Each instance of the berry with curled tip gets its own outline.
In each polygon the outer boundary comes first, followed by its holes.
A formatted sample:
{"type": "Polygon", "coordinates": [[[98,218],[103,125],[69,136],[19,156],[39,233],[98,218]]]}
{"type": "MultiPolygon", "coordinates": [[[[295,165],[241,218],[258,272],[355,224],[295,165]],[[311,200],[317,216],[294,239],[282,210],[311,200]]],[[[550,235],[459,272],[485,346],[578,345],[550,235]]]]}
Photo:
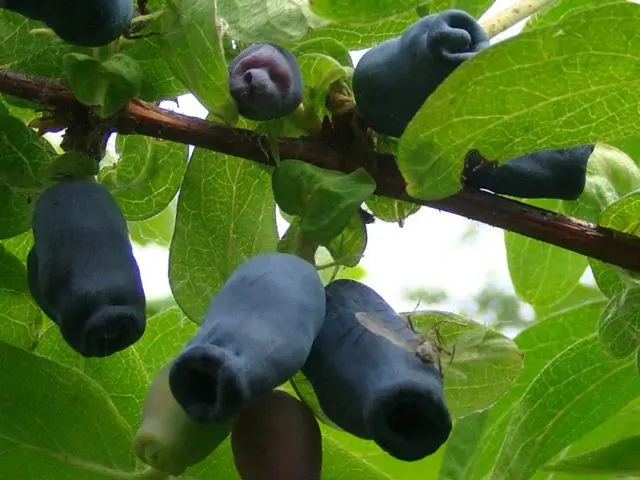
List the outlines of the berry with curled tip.
{"type": "Polygon", "coordinates": [[[322,282],[314,266],[297,256],[283,253],[256,255],[238,267],[216,295],[197,333],[186,345],[174,361],[170,375],[170,386],[175,398],[193,420],[200,422],[223,421],[231,418],[257,397],[272,390],[293,376],[302,367],[324,320],[325,310],[325,296],[322,282]]]}
{"type": "Polygon", "coordinates": [[[243,480],[320,480],[322,467],[322,455],[321,432],[317,421],[312,412],[306,405],[285,392],[276,390],[257,399],[244,409],[234,423],[231,436],[231,442],[236,468],[243,480]]]}
{"type": "Polygon", "coordinates": [[[297,61],[293,55],[283,48],[273,44],[261,43],[252,45],[241,52],[232,60],[228,67],[230,92],[236,103],[240,114],[249,119],[259,121],[264,121],[286,116],[293,112],[301,103],[304,89],[301,73],[297,61]]]}
{"type": "Polygon", "coordinates": [[[78,180],[62,182],[45,190],[38,199],[34,209],[33,224],[34,244],[27,257],[28,282],[32,296],[46,314],[59,326],[62,336],[69,345],[86,358],[107,356],[130,346],[143,335],[146,323],[145,298],[138,266],[133,254],[126,222],[115,200],[106,188],[90,180],[78,180]]]}
{"type": "Polygon", "coordinates": [[[356,281],[340,279],[326,286],[326,319],[302,371],[313,387],[322,410],[335,424],[355,436],[375,441],[380,447],[394,457],[406,461],[416,461],[437,451],[446,441],[452,429],[451,418],[444,400],[442,378],[439,370],[435,364],[423,362],[419,357],[367,328],[357,318],[362,313],[375,314],[392,330],[409,340],[414,340],[414,332],[372,288],[356,281]]]}
{"type": "Polygon", "coordinates": [[[231,433],[231,422],[214,422],[206,424],[197,423],[190,419],[174,398],[170,390],[168,378],[171,364],[169,362],[159,371],[151,384],[146,398],[141,421],[134,440],[134,452],[143,462],[161,471],[169,473],[174,476],[179,476],[189,467],[202,461],[216,449],[231,433]]]}
{"type": "Polygon", "coordinates": [[[550,198],[568,200],[575,200],[581,195],[585,188],[588,162],[596,144],[586,144],[563,149],[552,149],[535,151],[512,159],[501,165],[483,161],[474,151],[468,156],[464,174],[465,178],[464,183],[466,187],[489,190],[497,194],[513,196],[521,198],[550,198]]]}
{"type": "Polygon", "coordinates": [[[68,43],[80,46],[95,47],[106,45],[121,36],[127,29],[131,23],[134,12],[133,0],[0,0],[0,7],[19,13],[30,19],[42,21],[61,38],[68,43]]]}
{"type": "Polygon", "coordinates": [[[377,132],[394,137],[400,137],[408,124],[425,101],[448,76],[462,63],[489,46],[489,38],[482,28],[472,16],[462,10],[448,10],[424,17],[406,29],[402,36],[390,39],[370,49],[359,61],[353,74],[353,89],[357,108],[369,126],[377,132]]]}

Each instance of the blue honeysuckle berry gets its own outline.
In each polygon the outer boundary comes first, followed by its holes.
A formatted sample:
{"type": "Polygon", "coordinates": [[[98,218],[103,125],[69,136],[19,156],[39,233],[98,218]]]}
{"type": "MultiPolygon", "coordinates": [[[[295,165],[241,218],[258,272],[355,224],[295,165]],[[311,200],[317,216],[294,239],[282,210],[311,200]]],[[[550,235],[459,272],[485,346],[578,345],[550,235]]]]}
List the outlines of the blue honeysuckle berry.
{"type": "Polygon", "coordinates": [[[80,46],[95,47],[106,45],[121,36],[127,29],[131,23],[134,13],[133,0],[4,0],[4,4],[0,1],[0,7],[19,13],[30,19],[42,21],[62,39],[68,43],[80,46]]]}
{"type": "Polygon", "coordinates": [[[325,303],[323,284],[314,266],[295,255],[280,253],[256,255],[239,266],[215,296],[196,335],[188,342],[174,361],[170,375],[170,385],[174,396],[191,418],[198,422],[220,421],[230,419],[257,397],[272,390],[293,376],[304,364],[316,336],[324,321],[325,303]]]}
{"type": "Polygon", "coordinates": [[[388,327],[406,337],[412,334],[406,322],[371,288],[354,280],[340,279],[326,286],[326,319],[303,369],[305,375],[312,385],[322,409],[331,420],[344,430],[358,437],[373,440],[383,449],[396,458],[407,461],[415,461],[433,453],[447,440],[452,428],[451,419],[444,400],[442,377],[435,365],[423,363],[415,354],[400,347],[364,327],[356,318],[358,312],[373,313],[385,322],[388,327]]]}
{"type": "Polygon", "coordinates": [[[400,137],[408,124],[425,101],[448,76],[461,64],[490,45],[488,36],[472,16],[462,10],[448,10],[426,16],[407,28],[401,36],[387,40],[367,51],[357,64],[353,77],[353,89],[357,108],[369,126],[377,132],[394,137],[400,137]]]}
{"type": "Polygon", "coordinates": [[[132,251],[127,224],[114,198],[104,186],[89,180],[64,181],[48,188],[40,195],[35,206],[33,220],[34,245],[28,255],[27,264],[29,286],[32,296],[42,309],[59,327],[64,340],[84,357],[106,356],[129,347],[143,335],[146,326],[145,297],[138,266],[132,251]]]}
{"type": "Polygon", "coordinates": [[[230,92],[238,107],[239,113],[243,116],[252,120],[261,121],[269,120],[289,115],[299,106],[302,100],[304,89],[301,73],[297,61],[293,55],[283,48],[276,45],[265,43],[252,45],[241,52],[232,60],[228,67],[230,92]]]}

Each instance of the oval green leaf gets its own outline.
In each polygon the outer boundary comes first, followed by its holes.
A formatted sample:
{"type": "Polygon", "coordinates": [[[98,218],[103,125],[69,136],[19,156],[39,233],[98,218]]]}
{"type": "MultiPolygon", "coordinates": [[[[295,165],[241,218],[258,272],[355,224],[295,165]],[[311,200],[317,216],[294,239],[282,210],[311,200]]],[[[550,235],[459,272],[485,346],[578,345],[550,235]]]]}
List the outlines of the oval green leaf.
{"type": "Polygon", "coordinates": [[[269,172],[259,165],[250,161],[196,148],[189,163],[179,195],[175,229],[170,249],[169,275],[171,288],[176,301],[192,321],[200,323],[215,293],[220,289],[237,266],[256,254],[276,251],[278,239],[275,220],[275,204],[272,192],[269,172]]]}

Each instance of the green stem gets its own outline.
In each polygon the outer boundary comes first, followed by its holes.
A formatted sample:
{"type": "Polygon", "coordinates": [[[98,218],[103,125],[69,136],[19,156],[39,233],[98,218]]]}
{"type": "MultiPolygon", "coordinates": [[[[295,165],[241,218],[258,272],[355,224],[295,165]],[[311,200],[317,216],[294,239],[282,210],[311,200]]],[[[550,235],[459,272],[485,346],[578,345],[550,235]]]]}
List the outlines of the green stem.
{"type": "Polygon", "coordinates": [[[265,121],[264,124],[267,140],[270,155],[274,160],[276,167],[280,164],[280,150],[278,145],[277,140],[282,130],[282,120],[278,117],[277,119],[265,121]]]}
{"type": "Polygon", "coordinates": [[[278,248],[278,252],[284,252],[293,254],[307,261],[316,267],[315,257],[318,245],[313,242],[309,239],[299,230],[299,226],[296,218],[294,220],[280,241],[278,248]]]}
{"type": "Polygon", "coordinates": [[[57,35],[55,33],[52,29],[48,28],[37,28],[29,30],[29,34],[33,35],[44,34],[52,36],[53,36],[57,35]]]}
{"type": "Polygon", "coordinates": [[[351,255],[353,256],[346,256],[335,261],[319,266],[316,267],[318,271],[319,271],[335,267],[339,268],[343,266],[342,262],[353,259],[359,258],[359,256],[351,255]]]}
{"type": "Polygon", "coordinates": [[[144,15],[140,15],[132,19],[131,24],[139,23],[144,22],[158,18],[165,13],[165,9],[162,9],[155,12],[148,14],[144,15]]]}
{"type": "Polygon", "coordinates": [[[150,466],[148,469],[133,477],[132,476],[132,480],[166,480],[170,478],[170,474],[156,469],[150,466]]]}
{"type": "Polygon", "coordinates": [[[558,0],[519,0],[518,2],[486,19],[479,22],[482,27],[491,39],[527,17],[534,14],[544,8],[558,0]]]}
{"type": "Polygon", "coordinates": [[[291,114],[291,121],[300,129],[312,135],[319,133],[322,127],[322,121],[316,113],[305,108],[303,103],[291,114]]]}
{"type": "Polygon", "coordinates": [[[294,253],[298,256],[306,260],[315,266],[315,255],[318,248],[318,245],[311,241],[301,232],[297,232],[295,239],[295,249],[294,253]]]}

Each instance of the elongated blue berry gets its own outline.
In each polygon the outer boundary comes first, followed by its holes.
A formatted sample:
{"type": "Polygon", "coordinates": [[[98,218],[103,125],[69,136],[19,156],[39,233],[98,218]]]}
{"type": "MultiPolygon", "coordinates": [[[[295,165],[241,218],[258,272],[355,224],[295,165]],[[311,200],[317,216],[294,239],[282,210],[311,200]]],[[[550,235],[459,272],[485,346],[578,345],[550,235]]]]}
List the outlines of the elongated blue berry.
{"type": "Polygon", "coordinates": [[[62,335],[68,344],[82,355],[88,357],[106,356],[129,347],[143,335],[146,323],[145,298],[138,266],[133,254],[126,222],[115,200],[104,186],[89,180],[63,182],[47,189],[39,197],[34,210],[33,225],[34,245],[27,258],[29,285],[33,297],[43,310],[59,327],[62,335]]]}
{"type": "Polygon", "coordinates": [[[554,198],[568,200],[575,200],[582,194],[586,181],[586,174],[588,161],[596,144],[585,144],[563,149],[551,149],[535,151],[512,159],[501,165],[486,163],[480,166],[467,168],[465,186],[475,188],[487,189],[495,193],[523,198],[554,198]]]}
{"type": "Polygon", "coordinates": [[[214,298],[198,332],[186,345],[174,361],[170,375],[170,385],[174,396],[192,419],[199,422],[220,421],[231,418],[254,399],[272,390],[293,376],[304,364],[316,336],[324,321],[325,299],[322,282],[313,265],[291,254],[276,253],[254,256],[238,267],[214,298]]]}
{"type": "Polygon", "coordinates": [[[448,76],[462,63],[489,46],[489,39],[483,29],[472,16],[462,10],[448,10],[424,17],[406,29],[402,36],[387,40],[367,51],[357,64],[353,78],[353,87],[357,108],[369,126],[380,133],[395,137],[401,136],[407,125],[425,101],[448,76]]]}
{"type": "Polygon", "coordinates": [[[106,45],[121,36],[130,25],[134,13],[133,0],[0,0],[0,7],[17,12],[28,18],[44,22],[50,28],[61,38],[68,43],[80,46],[95,47],[106,45]]]}
{"type": "Polygon", "coordinates": [[[327,302],[325,323],[318,336],[303,370],[314,389],[321,407],[328,417],[341,428],[358,437],[374,440],[380,447],[396,458],[408,461],[418,460],[435,452],[447,439],[453,426],[444,399],[441,374],[434,365],[424,363],[415,355],[365,328],[355,317],[358,312],[373,313],[382,319],[389,327],[407,338],[412,334],[406,322],[374,291],[364,284],[351,280],[336,280],[326,287],[327,302]]]}

